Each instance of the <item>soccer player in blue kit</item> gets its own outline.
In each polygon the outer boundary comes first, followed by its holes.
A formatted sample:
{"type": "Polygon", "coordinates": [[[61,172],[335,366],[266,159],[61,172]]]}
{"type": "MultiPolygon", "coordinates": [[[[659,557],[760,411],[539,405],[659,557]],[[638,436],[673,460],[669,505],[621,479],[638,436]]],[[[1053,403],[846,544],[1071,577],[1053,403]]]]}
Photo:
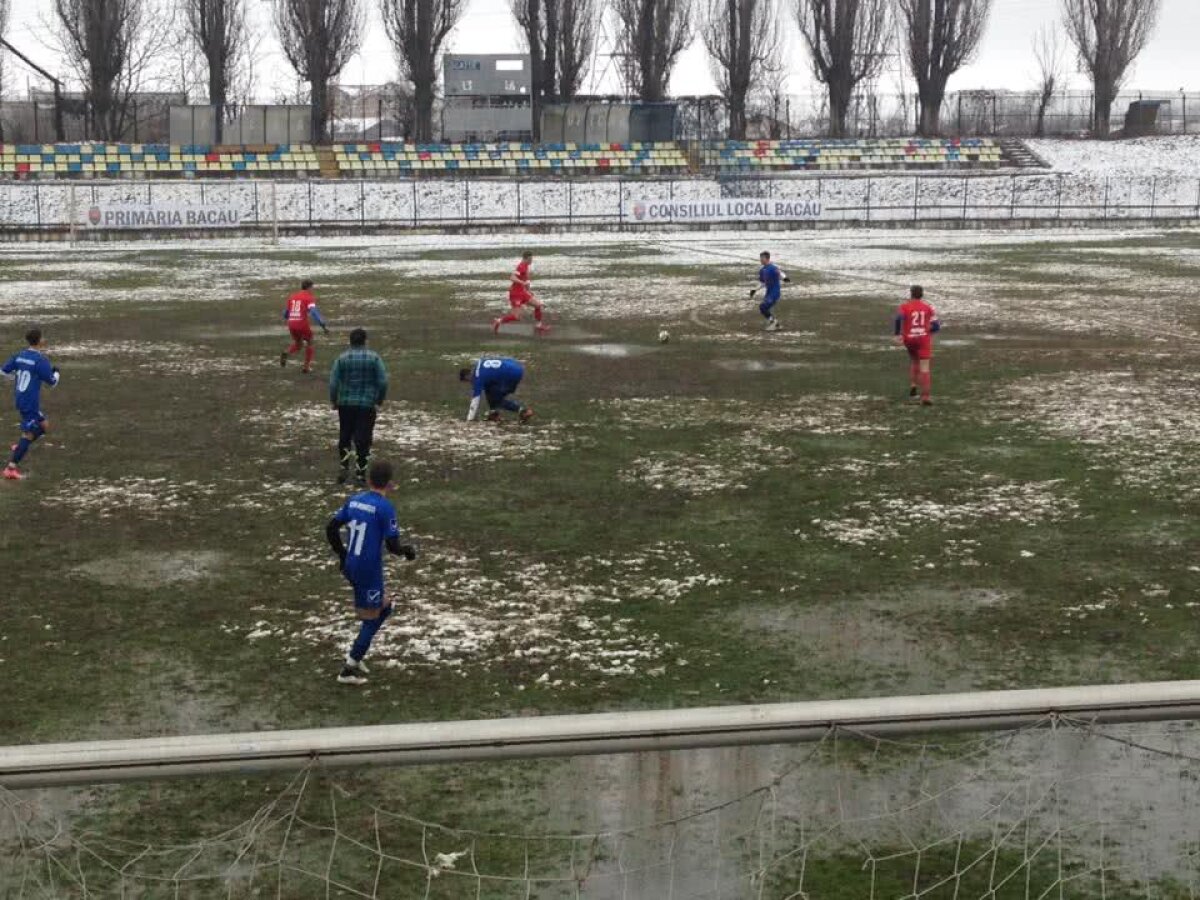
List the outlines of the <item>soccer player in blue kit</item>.
{"type": "Polygon", "coordinates": [[[501,409],[517,413],[521,424],[528,423],[534,414],[532,410],[511,396],[515,392],[523,377],[525,370],[521,363],[511,358],[483,357],[473,367],[459,369],[459,380],[472,384],[472,397],[466,421],[474,421],[479,409],[481,397],[486,396],[489,408],[486,419],[491,422],[499,422],[501,409]]]}
{"type": "MultiPolygon", "coordinates": [[[[771,262],[771,254],[767,251],[763,251],[760,255],[761,266],[758,275],[758,280],[764,292],[764,298],[759,307],[759,311],[767,321],[765,331],[778,331],[780,327],[778,320],[773,313],[773,309],[780,299],[782,283],[790,282],[788,276],[775,264],[771,262]]],[[[756,287],[750,290],[750,297],[754,297],[760,288],[756,287]]]]}
{"type": "Polygon", "coordinates": [[[48,431],[48,422],[40,407],[40,392],[43,384],[53,387],[59,383],[59,370],[52,366],[44,351],[43,335],[40,329],[35,328],[26,333],[27,348],[14,355],[0,368],[0,372],[15,381],[14,394],[16,407],[20,420],[20,438],[13,447],[10,459],[2,474],[5,480],[19,480],[24,477],[18,466],[34,442],[48,431]]]}
{"type": "Polygon", "coordinates": [[[351,496],[327,524],[325,536],[339,559],[339,568],[353,588],[354,604],[360,624],[359,633],[347,653],[337,680],[341,684],[361,685],[367,682],[367,669],[363,661],[377,632],[393,611],[392,601],[385,594],[383,552],[385,547],[392,555],[401,555],[410,561],[416,559],[417,551],[414,543],[401,541],[394,507],[386,496],[391,486],[393,468],[388,462],[378,461],[370,465],[368,476],[368,491],[351,496]],[[342,529],[348,534],[343,544],[342,529]]]}

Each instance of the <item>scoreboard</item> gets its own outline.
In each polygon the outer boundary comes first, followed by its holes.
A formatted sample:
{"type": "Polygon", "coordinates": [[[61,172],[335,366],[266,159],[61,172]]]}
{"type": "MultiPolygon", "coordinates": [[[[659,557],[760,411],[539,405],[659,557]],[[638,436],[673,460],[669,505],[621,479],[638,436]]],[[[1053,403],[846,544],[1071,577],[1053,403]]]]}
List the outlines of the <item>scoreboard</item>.
{"type": "Polygon", "coordinates": [[[444,93],[446,97],[489,97],[496,98],[529,99],[531,91],[531,75],[528,55],[486,55],[446,54],[443,61],[444,93]]]}

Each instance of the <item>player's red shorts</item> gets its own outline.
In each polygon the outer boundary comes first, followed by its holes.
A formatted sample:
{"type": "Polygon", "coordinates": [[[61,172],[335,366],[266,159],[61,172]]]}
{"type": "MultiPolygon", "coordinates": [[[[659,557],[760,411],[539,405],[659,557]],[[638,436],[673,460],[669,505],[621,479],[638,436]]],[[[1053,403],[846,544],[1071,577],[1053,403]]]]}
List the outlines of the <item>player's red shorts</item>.
{"type": "Polygon", "coordinates": [[[932,338],[928,335],[923,337],[913,338],[905,342],[905,346],[912,360],[916,361],[932,359],[932,338]]]}
{"type": "Polygon", "coordinates": [[[533,301],[533,295],[528,292],[524,292],[516,293],[510,292],[509,297],[509,301],[512,308],[519,308],[533,301]]]}
{"type": "Polygon", "coordinates": [[[298,343],[303,342],[312,341],[314,336],[311,327],[306,323],[300,323],[296,324],[288,324],[289,332],[293,340],[298,343]]]}

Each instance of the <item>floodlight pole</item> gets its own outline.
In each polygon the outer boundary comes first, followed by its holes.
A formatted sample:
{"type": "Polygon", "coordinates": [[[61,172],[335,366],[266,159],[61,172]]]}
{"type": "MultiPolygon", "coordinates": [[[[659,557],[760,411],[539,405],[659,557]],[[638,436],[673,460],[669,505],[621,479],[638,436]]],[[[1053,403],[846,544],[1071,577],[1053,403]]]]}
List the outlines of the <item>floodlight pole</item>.
{"type": "Polygon", "coordinates": [[[55,138],[57,142],[65,142],[64,122],[63,124],[61,81],[31,60],[4,38],[0,37],[0,45],[16,56],[28,66],[51,82],[53,86],[54,98],[54,116],[55,138]]]}

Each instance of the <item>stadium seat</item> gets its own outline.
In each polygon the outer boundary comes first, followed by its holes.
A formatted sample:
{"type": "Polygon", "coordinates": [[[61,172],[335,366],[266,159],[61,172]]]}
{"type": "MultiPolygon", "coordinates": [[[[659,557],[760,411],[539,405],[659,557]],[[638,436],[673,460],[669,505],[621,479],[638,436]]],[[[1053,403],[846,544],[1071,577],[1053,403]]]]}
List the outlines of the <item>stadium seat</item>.
{"type": "Polygon", "coordinates": [[[721,170],[796,170],[833,171],[861,169],[924,169],[978,167],[995,167],[1004,163],[1000,145],[990,138],[952,139],[818,139],[764,141],[717,141],[704,146],[704,156],[707,164],[721,170]]]}

